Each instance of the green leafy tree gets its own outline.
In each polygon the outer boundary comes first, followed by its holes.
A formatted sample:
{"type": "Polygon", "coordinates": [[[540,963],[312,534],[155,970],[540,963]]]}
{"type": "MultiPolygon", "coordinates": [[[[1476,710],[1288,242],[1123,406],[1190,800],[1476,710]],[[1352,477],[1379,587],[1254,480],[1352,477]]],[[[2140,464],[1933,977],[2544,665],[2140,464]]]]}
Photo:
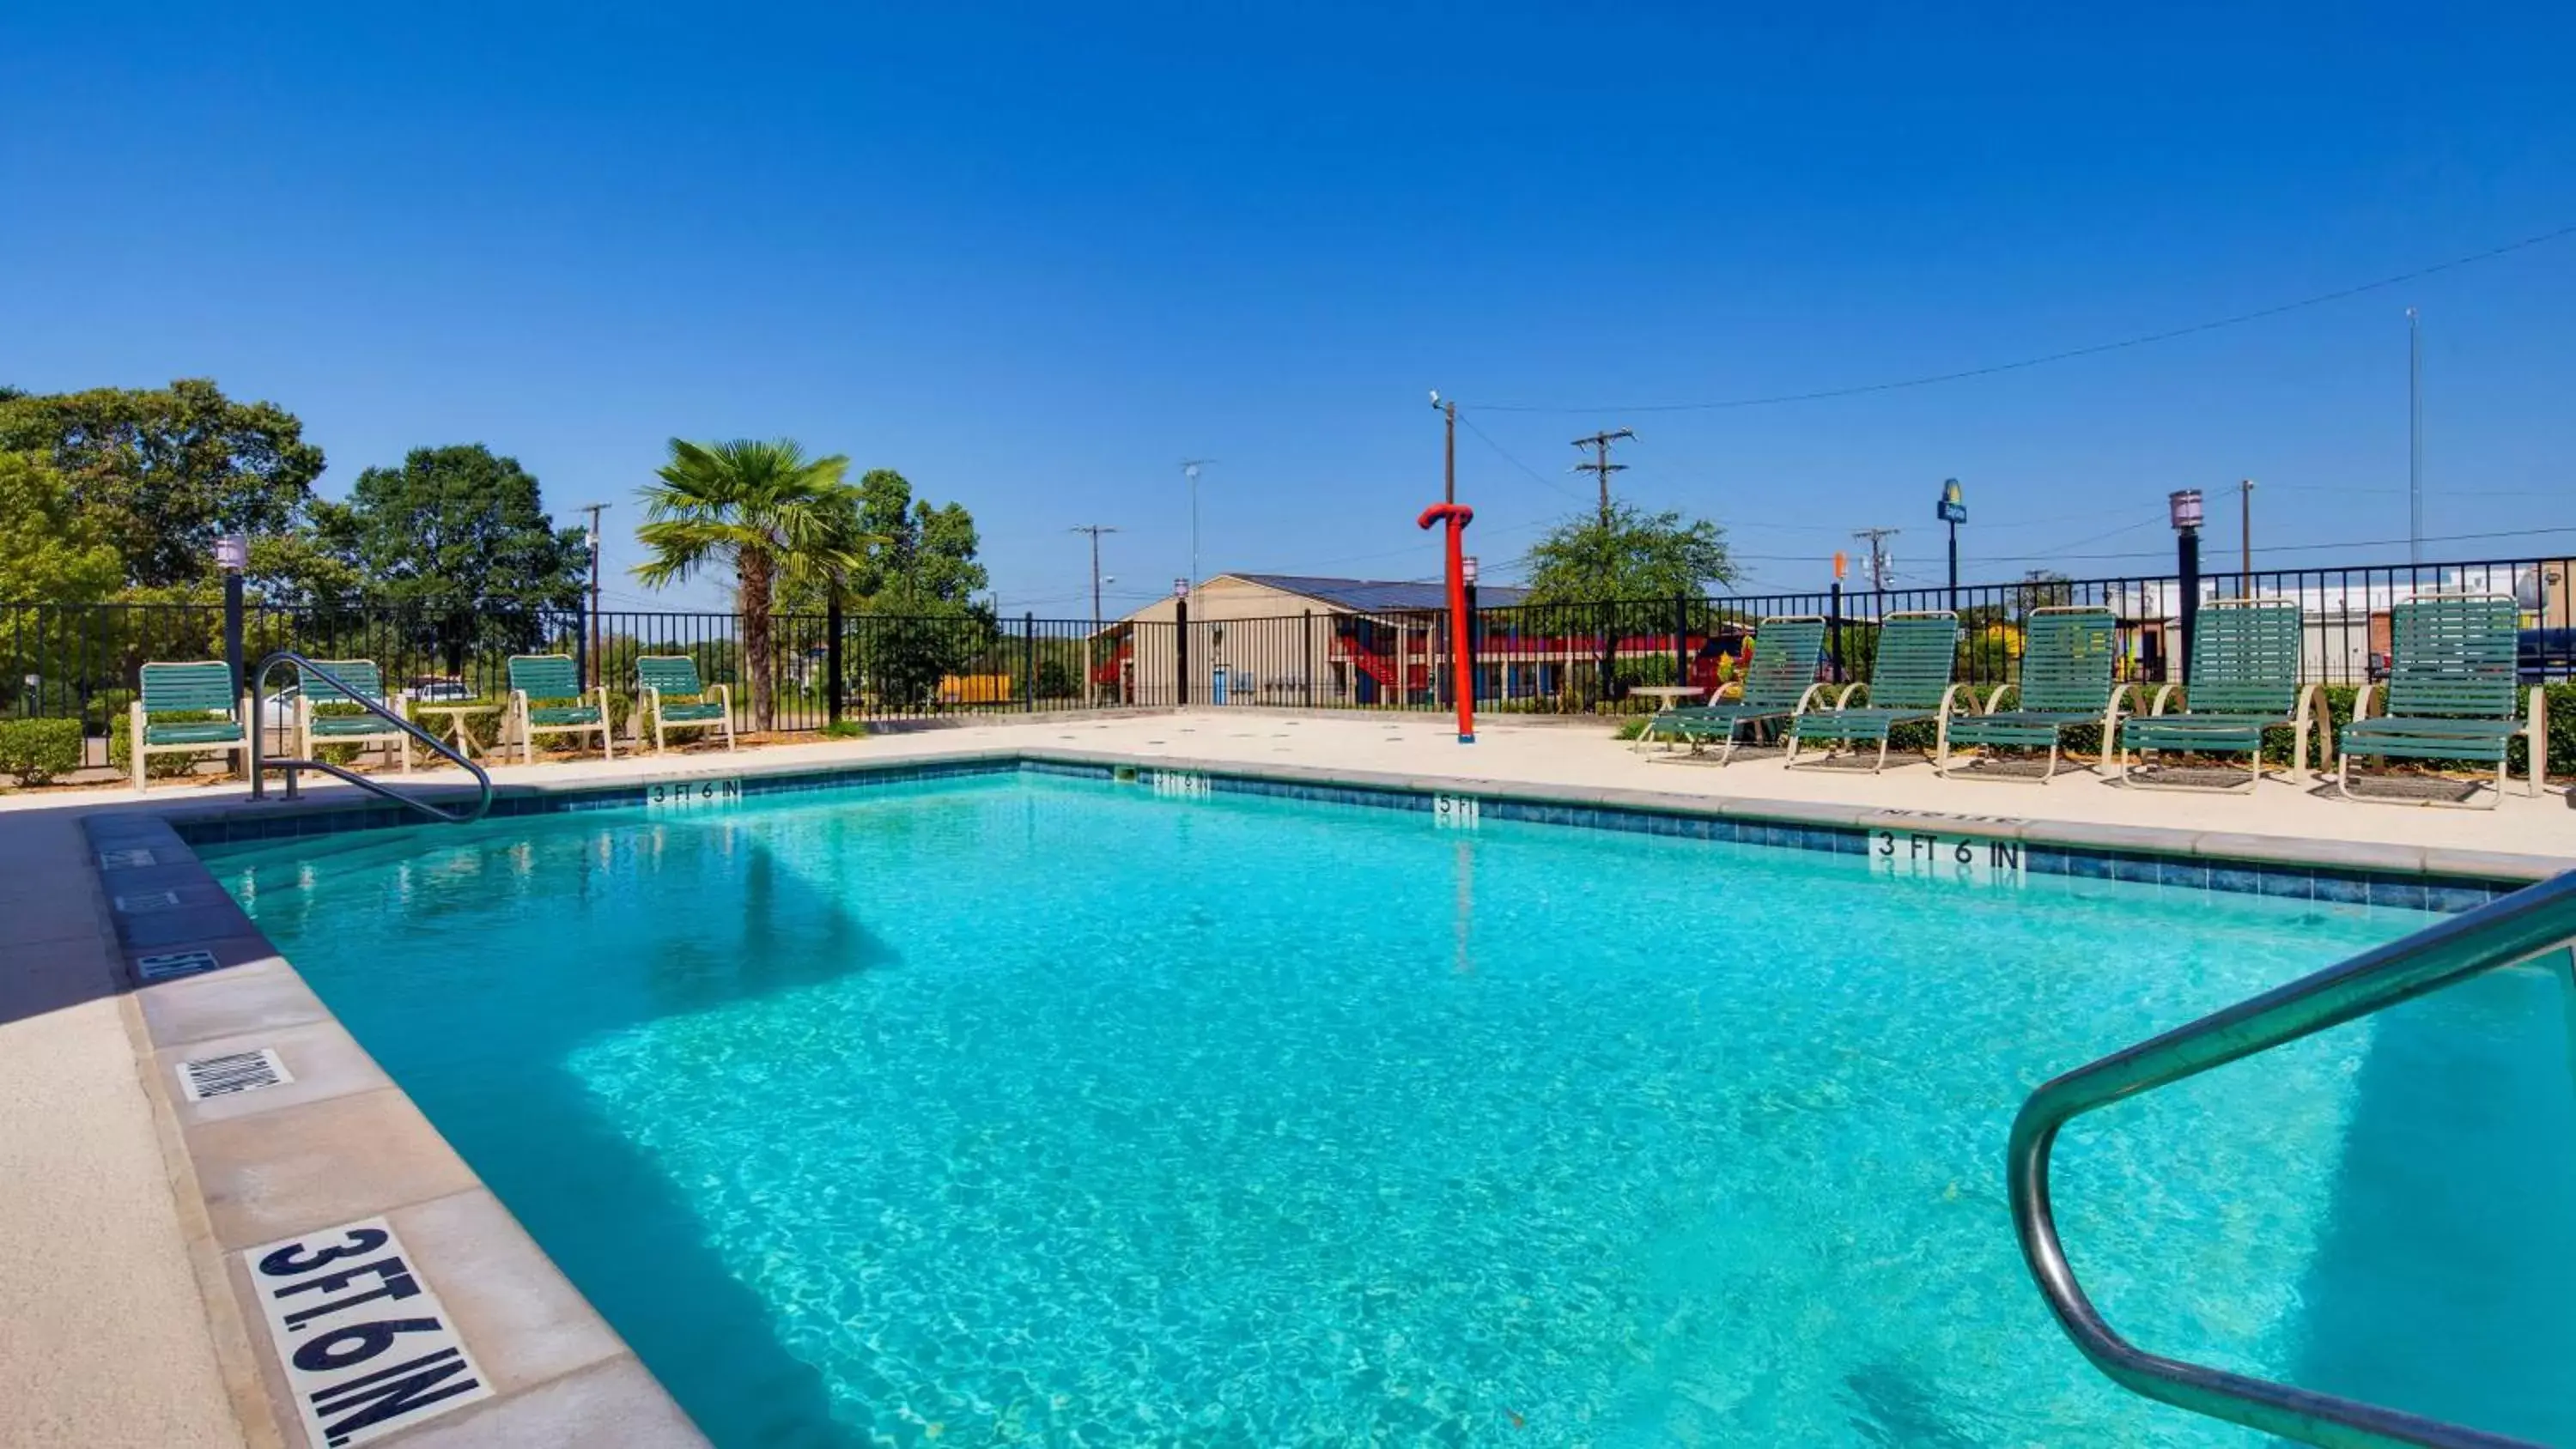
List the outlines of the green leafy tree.
{"type": "Polygon", "coordinates": [[[497,456],[480,443],[411,449],[400,466],[366,469],[343,504],[316,504],[311,537],[321,549],[346,561],[373,597],[400,606],[405,629],[421,647],[435,650],[454,674],[470,650],[503,651],[527,647],[543,611],[576,609],[583,601],[589,553],[582,529],[558,528],[545,510],[538,480],[513,458],[497,456]]]}
{"type": "MultiPolygon", "coordinates": [[[[100,520],[76,507],[67,483],[41,454],[0,452],[0,605],[88,605],[112,596],[123,579],[123,561],[100,520]]],[[[63,608],[0,608],[0,713],[16,706],[56,710],[77,707],[79,682],[66,676],[63,661],[95,655],[96,620],[63,608]],[[37,676],[32,690],[22,682],[37,676]]]]}
{"type": "MultiPolygon", "coordinates": [[[[978,671],[999,637],[991,610],[974,600],[989,587],[989,574],[977,557],[981,541],[971,513],[961,504],[937,505],[917,497],[907,478],[893,469],[870,469],[857,484],[857,526],[866,541],[865,555],[838,577],[856,644],[850,662],[864,689],[885,706],[920,709],[934,702],[942,680],[978,671]]],[[[834,578],[813,573],[784,590],[785,608],[794,613],[823,613],[834,578]]]]}
{"type": "MultiPolygon", "coordinates": [[[[989,573],[978,560],[980,537],[971,513],[961,504],[936,505],[916,497],[908,480],[896,470],[871,468],[857,483],[857,528],[869,542],[864,556],[840,578],[845,605],[885,612],[873,606],[880,596],[967,606],[989,587],[989,573]]],[[[811,575],[791,583],[782,593],[782,608],[791,613],[820,612],[827,603],[830,578],[811,575]]]]}
{"type": "Polygon", "coordinates": [[[1524,559],[1532,604],[1553,605],[1700,596],[1708,585],[1729,583],[1737,576],[1718,524],[1702,519],[1685,519],[1677,510],[1648,514],[1628,503],[1613,503],[1606,519],[1589,510],[1559,523],[1530,548],[1524,559]]]}
{"type": "Polygon", "coordinates": [[[181,379],[160,390],[94,389],[70,394],[26,395],[0,400],[0,450],[43,452],[67,481],[77,506],[97,516],[121,550],[126,582],[149,588],[185,583],[210,573],[213,539],[226,533],[281,533],[297,518],[325,464],[321,449],[302,440],[300,421],[271,402],[235,403],[208,379],[181,379]]]}
{"type": "Polygon", "coordinates": [[[38,452],[0,452],[0,603],[72,604],[98,602],[113,593],[123,580],[123,562],[103,518],[78,507],[67,480],[38,452]]]}
{"type": "Polygon", "coordinates": [[[754,726],[769,729],[773,717],[772,614],[777,588],[806,589],[863,563],[867,545],[856,494],[845,481],[847,458],[837,455],[810,460],[794,441],[739,440],[703,445],[673,438],[657,483],[640,490],[647,517],[636,536],[654,555],[633,571],[649,587],[685,580],[711,564],[730,568],[734,576],[754,726]]]}

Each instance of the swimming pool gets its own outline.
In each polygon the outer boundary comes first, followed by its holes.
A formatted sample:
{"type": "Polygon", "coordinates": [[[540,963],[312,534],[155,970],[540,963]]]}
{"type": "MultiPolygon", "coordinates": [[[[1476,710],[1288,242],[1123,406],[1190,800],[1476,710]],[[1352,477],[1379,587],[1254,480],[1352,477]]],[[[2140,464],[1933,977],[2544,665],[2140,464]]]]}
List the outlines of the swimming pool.
{"type": "MultiPolygon", "coordinates": [[[[202,849],[215,873],[719,1444],[2219,1445],[2256,1438],[2133,1399],[2097,1377],[2057,1333],[2018,1263],[2002,1197],[2002,1142],[2019,1099],[2056,1071],[2427,922],[2417,913],[2056,876],[1986,887],[1877,875],[1866,858],[1514,823],[1438,830],[1430,816],[1012,774],[680,813],[615,810],[202,849]]],[[[2144,1346],[2549,1440],[2576,1438],[2576,1410],[2555,1390],[2575,1339],[2566,1029],[2553,979],[2509,971],[2083,1121],[2059,1152],[2060,1223],[2096,1301],[2144,1346]]]]}

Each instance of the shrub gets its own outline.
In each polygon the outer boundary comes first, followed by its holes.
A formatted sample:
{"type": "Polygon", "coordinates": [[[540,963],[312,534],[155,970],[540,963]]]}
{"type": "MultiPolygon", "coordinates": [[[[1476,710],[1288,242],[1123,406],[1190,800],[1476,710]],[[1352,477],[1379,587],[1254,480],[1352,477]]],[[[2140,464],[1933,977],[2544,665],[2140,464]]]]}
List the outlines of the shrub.
{"type": "Polygon", "coordinates": [[[81,767],[83,751],[83,730],[78,719],[26,719],[0,721],[0,774],[14,777],[21,786],[42,786],[81,767]]]}
{"type": "Polygon", "coordinates": [[[845,719],[827,724],[822,732],[826,739],[859,739],[868,737],[870,732],[866,724],[862,721],[845,719]]]}

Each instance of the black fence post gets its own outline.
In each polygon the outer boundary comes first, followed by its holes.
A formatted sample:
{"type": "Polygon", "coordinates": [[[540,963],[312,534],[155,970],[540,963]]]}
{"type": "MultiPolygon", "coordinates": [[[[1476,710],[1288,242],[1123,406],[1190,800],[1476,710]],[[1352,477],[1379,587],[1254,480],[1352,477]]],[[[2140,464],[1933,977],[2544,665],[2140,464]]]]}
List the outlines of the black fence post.
{"type": "MultiPolygon", "coordinates": [[[[2180,607],[2180,678],[2187,686],[2190,679],[2190,644],[2196,624],[2200,578],[2200,540],[2197,526],[2178,529],[2178,569],[2181,594],[2180,607]]],[[[2168,650],[2169,660],[2174,651],[2168,650]]]]}
{"type": "Polygon", "coordinates": [[[1600,653],[1595,706],[1614,702],[1614,680],[1615,643],[1613,631],[1616,626],[1616,604],[1606,602],[1598,607],[1600,653]]]}
{"type": "Polygon", "coordinates": [[[1843,622],[1843,592],[1841,580],[1836,579],[1831,586],[1829,613],[1830,661],[1835,682],[1844,682],[1843,622]]]}
{"type": "Polygon", "coordinates": [[[1036,661],[1034,615],[1030,612],[1023,612],[1023,674],[1022,693],[1024,711],[1033,711],[1036,706],[1036,661]]]}
{"type": "Polygon", "coordinates": [[[1306,684],[1307,707],[1314,708],[1316,703],[1316,676],[1318,672],[1318,664],[1314,649],[1313,631],[1314,617],[1312,609],[1308,609],[1303,612],[1302,631],[1302,672],[1305,676],[1306,684]]]}
{"type": "Polygon", "coordinates": [[[1175,629],[1176,703],[1186,708],[1189,702],[1189,624],[1188,605],[1186,597],[1175,599],[1175,629]]]}
{"type": "Polygon", "coordinates": [[[826,612],[826,632],[825,651],[827,724],[836,725],[842,721],[845,704],[843,637],[844,623],[843,602],[837,579],[828,592],[826,612]]]}
{"type": "Polygon", "coordinates": [[[1689,659],[1688,636],[1690,599],[1687,595],[1676,595],[1673,625],[1673,646],[1676,671],[1674,685],[1687,685],[1689,677],[1689,659]]]}
{"type": "Polygon", "coordinates": [[[1482,703],[1478,665],[1478,659],[1481,652],[1481,616],[1478,603],[1478,585],[1470,580],[1463,585],[1467,622],[1466,658],[1460,663],[1462,685],[1471,710],[1482,703]]]}
{"type": "Polygon", "coordinates": [[[587,687],[604,681],[594,680],[591,673],[591,652],[589,646],[592,624],[586,602],[574,608],[574,649],[576,657],[576,678],[587,687]]]}
{"type": "Polygon", "coordinates": [[[228,568],[225,572],[224,599],[224,628],[226,659],[231,677],[231,696],[238,700],[247,683],[244,678],[244,585],[242,571],[228,568]]]}

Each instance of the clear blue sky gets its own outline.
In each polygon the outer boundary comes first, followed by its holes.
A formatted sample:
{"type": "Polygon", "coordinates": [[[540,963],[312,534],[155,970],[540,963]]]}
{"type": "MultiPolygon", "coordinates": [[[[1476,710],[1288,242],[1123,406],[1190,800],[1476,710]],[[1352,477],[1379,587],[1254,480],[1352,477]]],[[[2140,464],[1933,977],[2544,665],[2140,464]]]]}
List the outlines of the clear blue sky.
{"type": "MultiPolygon", "coordinates": [[[[0,38],[0,381],[46,390],[202,375],[294,409],[331,458],[325,493],[413,445],[481,440],[524,461],[556,507],[613,499],[611,564],[631,564],[632,495],[671,436],[789,435],[974,509],[1005,608],[1087,612],[1082,522],[1112,523],[1113,606],[1162,590],[1188,565],[1182,457],[1205,456],[1205,566],[1417,576],[1437,567],[1412,515],[1439,492],[1435,385],[1469,407],[1458,460],[1477,551],[1498,565],[1589,493],[1566,440],[1600,426],[1635,426],[1623,493],[1719,519],[1761,584],[1814,585],[1852,527],[1891,523],[1905,574],[1937,573],[1936,483],[1966,480],[1970,577],[2019,574],[2028,555],[2164,552],[2163,493],[2257,478],[2258,544],[2404,537],[2406,305],[2425,312],[2429,534],[2576,523],[2576,238],[2241,328],[1952,385],[1777,407],[1649,414],[1622,407],[1830,388],[2009,360],[2273,305],[2576,223],[2576,10],[2433,7],[2024,7],[1858,7],[1118,4],[1083,6],[933,5],[534,16],[516,7],[14,7],[0,38]],[[1501,402],[1604,408],[1557,415],[1482,410],[1501,402]]],[[[2435,546],[2437,556],[2519,551],[2501,541],[2435,546]]]]}

